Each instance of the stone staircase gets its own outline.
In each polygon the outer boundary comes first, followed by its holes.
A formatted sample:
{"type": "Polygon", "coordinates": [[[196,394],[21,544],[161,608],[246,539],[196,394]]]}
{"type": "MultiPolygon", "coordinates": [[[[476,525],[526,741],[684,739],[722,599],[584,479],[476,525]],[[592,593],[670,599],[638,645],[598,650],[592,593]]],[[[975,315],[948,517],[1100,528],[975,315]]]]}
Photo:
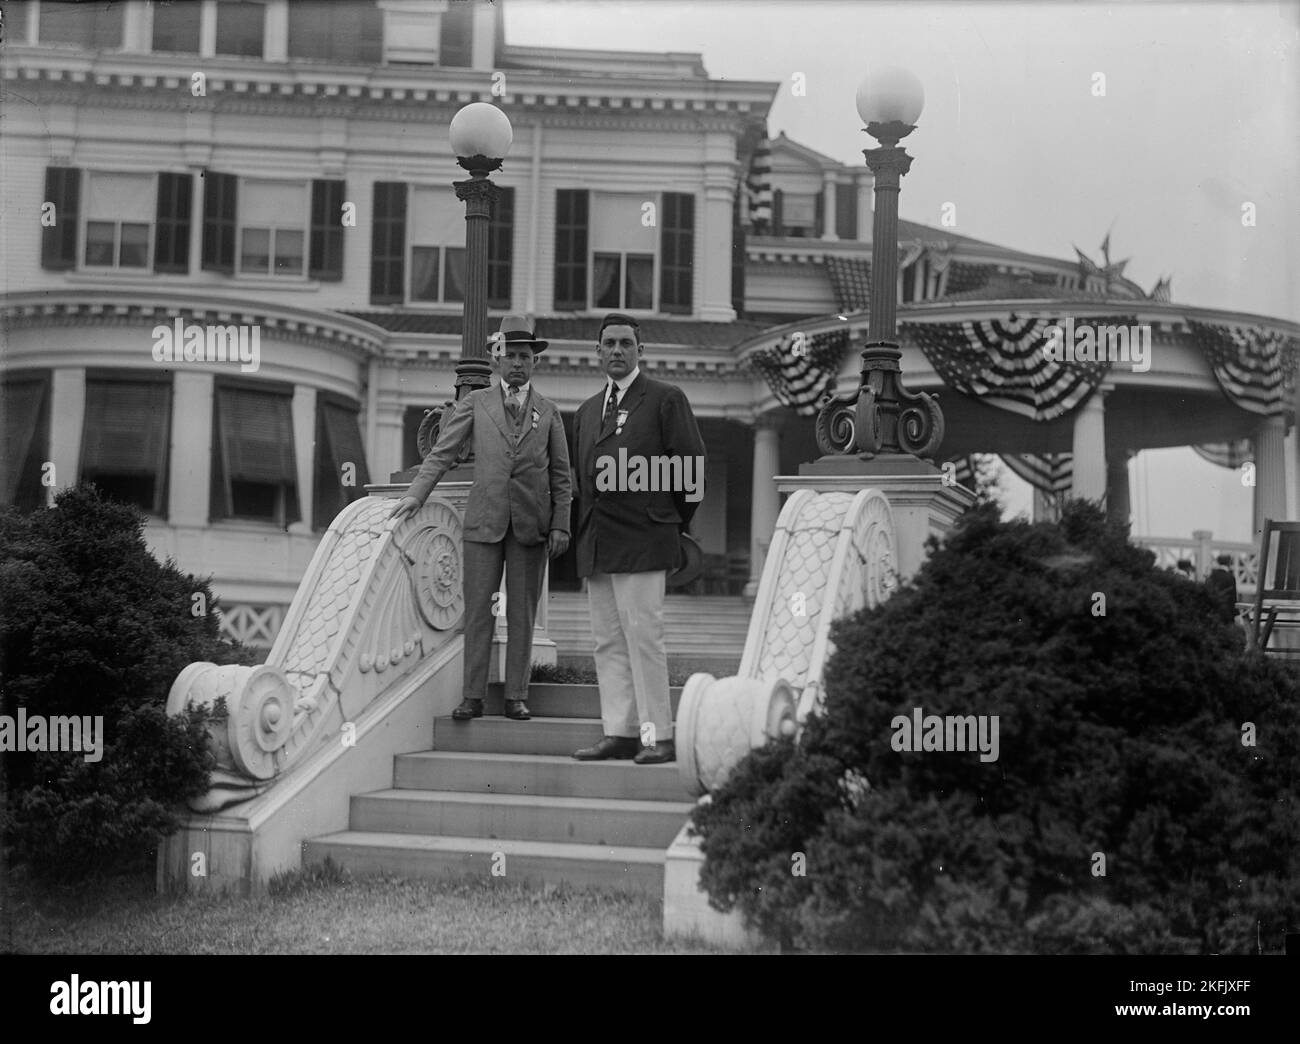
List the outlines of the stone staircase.
{"type": "MultiPolygon", "coordinates": [[[[682,663],[717,674],[733,672],[743,653],[754,599],[737,596],[695,596],[668,594],[664,602],[664,628],[666,649],[673,664],[682,663]]],[[[548,634],[556,642],[561,659],[590,658],[592,651],[590,616],[586,593],[552,591],[548,603],[548,634]]]]}
{"type": "MultiPolygon", "coordinates": [[[[660,897],[664,895],[664,853],[693,809],[675,764],[639,767],[630,761],[576,762],[571,752],[598,741],[602,734],[597,686],[532,684],[529,699],[532,721],[518,722],[503,718],[503,685],[490,685],[484,718],[460,724],[447,717],[434,719],[434,749],[395,757],[392,789],[352,796],[348,830],[311,839],[304,844],[303,864],[321,863],[327,858],[355,873],[385,872],[405,877],[498,876],[513,882],[595,885],[620,888],[660,897]]],[[[676,687],[671,692],[674,715],[682,692],[676,687]]]]}

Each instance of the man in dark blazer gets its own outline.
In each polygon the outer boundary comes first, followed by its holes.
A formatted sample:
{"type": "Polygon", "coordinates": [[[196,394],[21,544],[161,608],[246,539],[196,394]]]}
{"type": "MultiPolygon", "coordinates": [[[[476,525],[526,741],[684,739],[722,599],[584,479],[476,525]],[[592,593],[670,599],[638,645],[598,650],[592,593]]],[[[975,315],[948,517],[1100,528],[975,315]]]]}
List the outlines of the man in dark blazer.
{"type": "Polygon", "coordinates": [[[634,758],[641,765],[675,760],[663,618],[666,575],[678,563],[679,535],[690,521],[703,494],[704,444],[688,400],[678,387],[649,378],[638,367],[644,352],[636,319],[614,312],[603,319],[597,343],[598,358],[607,378],[604,388],[580,406],[573,421],[573,454],[576,470],[576,553],[578,575],[587,579],[604,736],[599,743],[574,753],[576,759],[634,758]]]}
{"type": "Polygon", "coordinates": [[[416,513],[447,470],[456,462],[466,441],[472,439],[474,476],[465,511],[463,581],[465,603],[463,700],[451,716],[461,722],[482,716],[495,622],[492,603],[505,569],[507,635],[505,717],[528,721],[527,698],[534,626],[548,551],[552,558],[564,553],[569,544],[571,493],[570,463],[563,425],[558,409],[530,385],[536,354],[545,350],[548,342],[536,339],[530,323],[522,316],[506,316],[493,340],[492,360],[502,382],[460,398],[407,492],[391,514],[403,518],[416,513]]]}

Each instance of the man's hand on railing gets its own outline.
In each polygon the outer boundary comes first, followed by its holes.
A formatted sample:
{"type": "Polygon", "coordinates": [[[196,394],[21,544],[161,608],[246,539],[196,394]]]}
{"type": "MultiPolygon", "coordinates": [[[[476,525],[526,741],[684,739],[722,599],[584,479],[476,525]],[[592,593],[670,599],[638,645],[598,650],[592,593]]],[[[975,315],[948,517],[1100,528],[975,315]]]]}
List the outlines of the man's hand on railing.
{"type": "Polygon", "coordinates": [[[417,513],[423,504],[414,497],[406,496],[401,498],[394,508],[390,515],[390,518],[404,519],[417,513]]]}

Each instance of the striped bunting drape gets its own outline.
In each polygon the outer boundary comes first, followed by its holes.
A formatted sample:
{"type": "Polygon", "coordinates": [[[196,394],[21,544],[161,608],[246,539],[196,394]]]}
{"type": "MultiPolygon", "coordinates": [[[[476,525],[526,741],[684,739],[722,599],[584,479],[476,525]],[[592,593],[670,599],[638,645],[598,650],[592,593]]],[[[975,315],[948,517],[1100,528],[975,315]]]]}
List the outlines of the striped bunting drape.
{"type": "Polygon", "coordinates": [[[1221,388],[1234,405],[1253,413],[1268,415],[1282,412],[1285,407],[1285,387],[1294,385],[1297,360],[1300,356],[1300,340],[1256,326],[1252,327],[1206,323],[1188,319],[1188,327],[1210,365],[1221,388]]]}
{"type": "MultiPolygon", "coordinates": [[[[1010,318],[1006,319],[974,320],[957,323],[900,323],[903,333],[919,346],[948,386],[992,405],[1040,421],[1049,421],[1068,414],[1088,397],[1109,371],[1110,362],[1055,362],[1047,358],[1042,350],[1051,327],[1063,325],[1063,319],[1044,317],[1010,318]]],[[[1133,325],[1132,317],[1088,317],[1087,322],[1094,325],[1133,325]]]]}
{"type": "Polygon", "coordinates": [[[1231,442],[1195,445],[1192,448],[1196,454],[1212,464],[1232,470],[1238,469],[1242,464],[1254,460],[1253,447],[1250,438],[1242,438],[1231,442]]]}
{"type": "Polygon", "coordinates": [[[850,343],[847,328],[820,333],[809,337],[797,331],[787,335],[776,345],[748,356],[747,364],[763,377],[779,402],[802,415],[816,414],[823,397],[834,393],[837,377],[844,354],[850,343]],[[796,350],[798,337],[804,337],[802,350],[796,350]]]}
{"type": "Polygon", "coordinates": [[[975,490],[975,479],[976,471],[974,454],[968,454],[949,458],[945,463],[951,463],[955,465],[954,481],[959,485],[971,490],[975,490]]]}
{"type": "Polygon", "coordinates": [[[746,182],[748,201],[748,218],[751,229],[756,233],[761,233],[771,224],[773,199],[771,179],[771,153],[768,139],[765,134],[758,143],[751,161],[746,182]]]}
{"type": "Polygon", "coordinates": [[[1055,495],[1069,493],[1072,485],[1072,453],[1067,453],[1053,454],[1004,454],[1000,457],[1010,470],[1039,491],[1055,495]]]}

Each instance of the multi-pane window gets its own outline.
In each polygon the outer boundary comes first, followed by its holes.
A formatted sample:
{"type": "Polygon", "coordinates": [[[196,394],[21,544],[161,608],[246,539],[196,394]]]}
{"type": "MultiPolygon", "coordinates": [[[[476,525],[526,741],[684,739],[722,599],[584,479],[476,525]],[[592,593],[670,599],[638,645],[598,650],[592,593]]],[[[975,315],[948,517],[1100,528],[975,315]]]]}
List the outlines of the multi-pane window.
{"type": "Polygon", "coordinates": [[[92,482],[111,498],[134,504],[147,513],[159,516],[164,515],[170,433],[171,384],[167,379],[144,379],[113,374],[88,375],[80,465],[80,479],[92,482]]]}
{"type": "Polygon", "coordinates": [[[465,227],[464,204],[444,188],[417,187],[412,188],[410,197],[409,234],[411,251],[409,301],[422,303],[459,302],[464,301],[465,283],[465,227]]]}
{"type": "Polygon", "coordinates": [[[260,58],[263,54],[265,7],[263,3],[240,0],[220,0],[216,9],[216,32],[215,49],[217,54],[247,56],[260,58]]]}
{"type": "Polygon", "coordinates": [[[158,175],[155,226],[155,250],[154,267],[157,272],[188,273],[189,265],[192,191],[192,175],[162,172],[158,175]]]}
{"type": "Polygon", "coordinates": [[[157,52],[186,53],[198,54],[200,47],[200,28],[202,5],[188,0],[172,0],[165,3],[155,2],[152,6],[152,51],[157,52]]]}
{"type": "Polygon", "coordinates": [[[665,311],[689,314],[693,306],[694,252],[694,196],[681,193],[618,194],[559,189],[557,196],[555,303],[556,310],[615,309],[629,311],[665,311]]]}
{"type": "MultiPolygon", "coordinates": [[[[374,188],[370,300],[372,304],[453,303],[464,301],[467,268],[465,204],[445,187],[408,186],[405,182],[376,182],[374,188]]],[[[498,195],[489,215],[487,261],[487,304],[494,308],[507,308],[511,305],[514,197],[513,187],[498,187],[498,195]]]]}
{"type": "Polygon", "coordinates": [[[300,519],[295,449],[292,420],[292,387],[261,384],[255,387],[223,380],[215,389],[211,494],[211,517],[266,521],[284,527],[300,519]]]}
{"type": "Polygon", "coordinates": [[[239,273],[301,277],[304,272],[304,255],[308,209],[307,187],[305,183],[272,182],[244,179],[240,188],[239,223],[239,273]]]}
{"type": "Polygon", "coordinates": [[[364,487],[369,481],[359,421],[359,405],[353,401],[323,392],[318,392],[317,403],[313,525],[317,529],[326,528],[346,505],[364,495],[364,487]]]}
{"type": "Polygon", "coordinates": [[[0,432],[4,440],[0,450],[0,502],[27,512],[44,506],[46,490],[42,483],[43,465],[49,455],[49,434],[50,384],[48,371],[25,374],[8,374],[0,382],[0,416],[3,426],[0,432]]]}
{"type": "Polygon", "coordinates": [[[590,304],[593,308],[627,310],[651,310],[654,306],[654,266],[658,221],[650,219],[658,205],[657,200],[631,194],[593,193],[590,206],[590,240],[592,255],[590,304]],[[643,206],[648,201],[652,208],[643,206]]]}
{"type": "Polygon", "coordinates": [[[41,44],[69,44],[88,49],[119,49],[122,45],[124,4],[120,2],[63,2],[59,0],[43,0],[39,9],[38,39],[41,44]]]}
{"type": "Polygon", "coordinates": [[[85,220],[83,264],[88,267],[145,268],[149,266],[151,233],[156,203],[156,176],[146,174],[126,174],[91,172],[88,176],[84,210],[85,220]]]}

